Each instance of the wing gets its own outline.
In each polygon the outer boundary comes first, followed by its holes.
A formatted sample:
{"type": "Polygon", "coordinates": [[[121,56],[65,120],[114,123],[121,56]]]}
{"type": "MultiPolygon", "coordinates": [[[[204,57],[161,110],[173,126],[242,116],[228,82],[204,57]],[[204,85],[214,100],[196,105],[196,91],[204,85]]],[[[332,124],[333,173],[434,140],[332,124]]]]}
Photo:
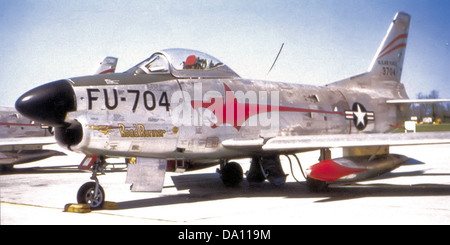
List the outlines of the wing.
{"type": "Polygon", "coordinates": [[[56,143],[55,137],[50,137],[27,137],[7,138],[3,138],[0,144],[0,165],[7,165],[9,166],[17,164],[27,163],[44,159],[54,156],[62,156],[67,154],[59,151],[46,149],[42,149],[42,146],[56,143]]]}
{"type": "Polygon", "coordinates": [[[54,137],[53,136],[49,136],[47,137],[26,137],[6,138],[2,138],[0,144],[1,147],[8,146],[14,146],[29,145],[27,146],[34,145],[39,146],[57,143],[54,137]]]}
{"type": "Polygon", "coordinates": [[[300,152],[314,149],[327,148],[353,147],[370,146],[389,146],[412,145],[435,144],[450,144],[450,132],[426,132],[422,133],[405,133],[357,134],[316,135],[294,136],[282,136],[272,138],[266,141],[262,139],[248,140],[227,140],[222,142],[223,146],[230,149],[271,151],[288,152],[300,152]]]}

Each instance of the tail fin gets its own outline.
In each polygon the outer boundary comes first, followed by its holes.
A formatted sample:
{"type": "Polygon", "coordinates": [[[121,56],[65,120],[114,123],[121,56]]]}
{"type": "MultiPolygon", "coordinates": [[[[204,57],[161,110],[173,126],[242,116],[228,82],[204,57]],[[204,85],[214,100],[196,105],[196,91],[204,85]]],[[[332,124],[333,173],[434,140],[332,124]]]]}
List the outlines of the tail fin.
{"type": "Polygon", "coordinates": [[[95,75],[106,74],[110,73],[114,73],[115,71],[118,60],[118,59],[119,58],[107,56],[109,57],[105,57],[103,61],[100,63],[100,67],[98,69],[95,73],[95,75]]]}
{"type": "Polygon", "coordinates": [[[390,26],[384,39],[378,49],[369,68],[369,73],[378,80],[391,81],[395,81],[400,82],[400,81],[405,53],[406,45],[411,16],[402,12],[398,12],[395,16],[393,21],[390,26]]]}

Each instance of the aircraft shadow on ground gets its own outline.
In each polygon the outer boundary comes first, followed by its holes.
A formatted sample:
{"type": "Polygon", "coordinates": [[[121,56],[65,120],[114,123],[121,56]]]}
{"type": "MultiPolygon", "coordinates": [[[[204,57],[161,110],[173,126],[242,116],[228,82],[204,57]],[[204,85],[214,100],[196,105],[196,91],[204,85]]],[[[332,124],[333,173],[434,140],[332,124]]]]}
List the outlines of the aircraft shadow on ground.
{"type": "MultiPolygon", "coordinates": [[[[270,197],[293,198],[304,198],[319,199],[313,202],[320,203],[338,201],[369,197],[387,197],[430,196],[450,196],[450,185],[430,184],[403,185],[387,184],[364,184],[364,182],[348,185],[331,185],[327,192],[319,193],[312,193],[307,187],[305,182],[289,182],[280,188],[272,185],[266,181],[255,186],[251,186],[244,180],[239,187],[231,188],[225,187],[216,173],[212,174],[194,174],[175,176],[171,176],[177,190],[189,190],[188,194],[169,195],[160,197],[120,202],[118,203],[119,209],[129,209],[158,206],[193,203],[244,197],[245,198],[270,197]]],[[[405,176],[412,176],[427,175],[420,171],[414,171],[412,172],[400,172],[387,174],[384,178],[391,178],[405,176]]],[[[450,176],[450,173],[439,173],[430,175],[446,175],[450,176]]],[[[164,188],[174,188],[172,186],[164,188]]]]}

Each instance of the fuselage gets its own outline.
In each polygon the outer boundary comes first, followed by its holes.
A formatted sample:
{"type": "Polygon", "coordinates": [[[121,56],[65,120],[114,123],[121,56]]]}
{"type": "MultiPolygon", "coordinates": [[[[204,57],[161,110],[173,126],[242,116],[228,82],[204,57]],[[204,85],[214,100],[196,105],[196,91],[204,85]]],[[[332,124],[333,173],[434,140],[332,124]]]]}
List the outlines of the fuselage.
{"type": "Polygon", "coordinates": [[[392,94],[383,95],[377,92],[360,90],[333,85],[327,86],[314,86],[233,78],[213,79],[180,79],[175,77],[145,74],[131,76],[123,73],[69,79],[76,97],[77,111],[68,113],[65,121],[76,121],[81,124],[83,137],[79,143],[70,145],[70,149],[92,155],[123,156],[134,156],[173,159],[222,159],[252,156],[255,152],[239,151],[221,146],[221,142],[230,139],[269,139],[276,136],[284,136],[330,134],[369,133],[385,132],[392,129],[392,125],[397,125],[397,106],[386,106],[385,99],[392,99],[392,94]],[[365,115],[357,118],[358,110],[365,115]]]}

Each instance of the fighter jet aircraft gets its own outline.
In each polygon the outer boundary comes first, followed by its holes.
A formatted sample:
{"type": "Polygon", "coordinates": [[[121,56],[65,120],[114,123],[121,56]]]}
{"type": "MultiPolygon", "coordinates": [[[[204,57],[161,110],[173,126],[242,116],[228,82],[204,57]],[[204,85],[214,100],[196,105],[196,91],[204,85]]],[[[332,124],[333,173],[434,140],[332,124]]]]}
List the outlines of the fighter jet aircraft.
{"type": "Polygon", "coordinates": [[[77,195],[78,202],[87,203],[93,208],[101,207],[106,195],[97,178],[97,174],[102,170],[106,157],[134,157],[137,163],[129,165],[128,173],[135,191],[161,190],[168,162],[176,166],[200,166],[212,163],[220,164],[220,176],[227,186],[239,185],[243,178],[243,169],[231,159],[252,158],[247,178],[248,182],[261,182],[267,180],[276,185],[285,184],[286,176],[281,166],[279,156],[320,149],[321,161],[307,170],[307,183],[313,189],[321,189],[332,183],[349,182],[363,180],[391,171],[406,161],[407,157],[389,153],[389,145],[439,143],[450,143],[449,133],[439,133],[393,134],[393,130],[403,123],[402,116],[406,114],[408,99],[404,86],[400,81],[407,42],[410,19],[408,14],[399,12],[395,16],[367,72],[323,86],[316,86],[243,79],[229,67],[217,59],[202,52],[185,49],[169,49],[157,52],[123,73],[78,77],[56,81],[35,88],[22,95],[16,102],[17,110],[30,119],[53,126],[57,142],[68,149],[87,155],[79,167],[92,170],[94,182],[88,182],[81,187],[77,195]],[[342,158],[332,159],[328,152],[331,147],[341,147],[345,150],[342,158]]]}

